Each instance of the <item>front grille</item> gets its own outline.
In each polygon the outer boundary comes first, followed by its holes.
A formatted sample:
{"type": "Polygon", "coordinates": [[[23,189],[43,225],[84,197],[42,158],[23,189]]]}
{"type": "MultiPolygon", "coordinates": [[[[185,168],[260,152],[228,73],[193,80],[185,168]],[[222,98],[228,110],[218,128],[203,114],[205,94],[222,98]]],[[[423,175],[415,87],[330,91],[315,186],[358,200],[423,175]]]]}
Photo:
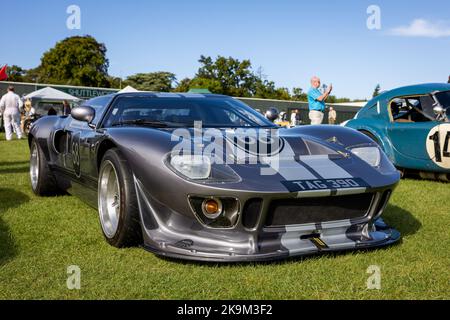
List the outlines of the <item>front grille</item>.
{"type": "Polygon", "coordinates": [[[362,194],[313,198],[285,199],[275,200],[271,202],[265,225],[269,227],[314,223],[363,218],[367,215],[374,195],[366,193],[362,194]]]}

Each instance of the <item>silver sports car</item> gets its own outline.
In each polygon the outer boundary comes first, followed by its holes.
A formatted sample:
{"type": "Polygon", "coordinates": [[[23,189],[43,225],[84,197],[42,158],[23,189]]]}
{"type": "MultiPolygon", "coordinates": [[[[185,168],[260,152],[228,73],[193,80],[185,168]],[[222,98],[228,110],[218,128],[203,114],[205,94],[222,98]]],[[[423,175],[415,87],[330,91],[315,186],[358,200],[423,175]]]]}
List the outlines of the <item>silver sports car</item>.
{"type": "Polygon", "coordinates": [[[386,225],[381,216],[400,178],[399,173],[373,141],[355,130],[337,126],[307,126],[291,129],[279,128],[248,106],[233,98],[219,95],[151,93],[138,92],[118,94],[95,98],[72,110],[71,116],[52,116],[41,118],[30,128],[29,143],[31,152],[30,169],[32,189],[37,195],[48,196],[67,192],[77,196],[98,209],[100,225],[107,242],[116,247],[139,245],[150,251],[163,256],[204,261],[254,261],[271,260],[314,253],[385,246],[399,241],[400,233],[386,225]]]}

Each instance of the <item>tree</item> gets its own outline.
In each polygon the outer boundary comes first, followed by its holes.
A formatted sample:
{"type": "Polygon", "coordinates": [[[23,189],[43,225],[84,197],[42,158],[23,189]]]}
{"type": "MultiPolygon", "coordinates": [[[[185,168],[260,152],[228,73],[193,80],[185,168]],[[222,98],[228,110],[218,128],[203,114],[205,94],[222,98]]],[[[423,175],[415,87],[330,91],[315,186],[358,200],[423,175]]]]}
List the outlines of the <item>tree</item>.
{"type": "Polygon", "coordinates": [[[16,65],[11,65],[13,66],[7,67],[7,69],[8,81],[17,82],[24,82],[24,75],[26,74],[26,70],[25,70],[20,67],[16,65]]]}
{"type": "Polygon", "coordinates": [[[303,89],[298,87],[294,87],[292,91],[292,100],[305,102],[308,101],[308,97],[306,93],[304,93],[303,89]]]}
{"type": "Polygon", "coordinates": [[[25,82],[34,83],[38,82],[39,76],[39,72],[38,68],[27,69],[23,77],[23,81],[25,82]]]}
{"type": "Polygon", "coordinates": [[[192,81],[190,78],[185,78],[183,79],[177,83],[177,86],[172,90],[175,92],[187,92],[190,90],[190,86],[192,81]]]}
{"type": "Polygon", "coordinates": [[[196,83],[208,84],[210,92],[235,96],[248,97],[253,95],[255,88],[256,78],[251,69],[251,64],[250,60],[238,61],[240,60],[230,57],[226,58],[219,55],[214,62],[211,57],[207,57],[202,55],[198,61],[202,64],[193,80],[198,82],[196,83]]]}
{"type": "Polygon", "coordinates": [[[208,89],[210,92],[215,93],[224,93],[223,90],[221,82],[215,79],[201,78],[194,78],[194,79],[190,81],[189,88],[190,89],[208,89]]]}
{"type": "Polygon", "coordinates": [[[265,99],[289,100],[291,100],[291,97],[288,89],[286,88],[277,88],[275,87],[275,83],[272,81],[258,79],[256,83],[256,87],[254,97],[265,99]]]}
{"type": "Polygon", "coordinates": [[[115,88],[122,89],[124,81],[119,77],[111,76],[107,76],[107,80],[110,88],[115,88]]]}
{"type": "Polygon", "coordinates": [[[377,84],[373,93],[373,98],[377,97],[380,93],[381,89],[381,88],[380,84],[377,84]]]}
{"type": "Polygon", "coordinates": [[[107,50],[104,44],[99,43],[92,37],[88,35],[86,36],[76,36],[67,38],[57,43],[55,47],[44,53],[40,65],[37,69],[37,77],[39,82],[58,84],[78,85],[87,86],[103,86],[108,87],[109,83],[107,78],[108,74],[109,61],[106,57],[107,50]]]}
{"type": "Polygon", "coordinates": [[[130,76],[126,80],[126,85],[130,85],[136,89],[146,91],[150,91],[167,92],[172,91],[173,87],[172,85],[176,79],[175,74],[168,72],[154,72],[150,73],[140,73],[130,76]]]}
{"type": "Polygon", "coordinates": [[[334,95],[330,95],[327,100],[326,102],[329,103],[344,103],[349,102],[352,100],[348,98],[339,98],[334,95]]]}

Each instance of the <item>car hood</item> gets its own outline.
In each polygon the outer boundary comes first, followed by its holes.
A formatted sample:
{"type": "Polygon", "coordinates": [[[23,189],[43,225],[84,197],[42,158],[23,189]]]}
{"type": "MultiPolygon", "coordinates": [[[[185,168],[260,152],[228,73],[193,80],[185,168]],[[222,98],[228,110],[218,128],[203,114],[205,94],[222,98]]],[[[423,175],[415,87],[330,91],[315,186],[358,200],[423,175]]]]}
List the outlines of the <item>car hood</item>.
{"type": "MultiPolygon", "coordinates": [[[[363,186],[370,189],[398,183],[399,174],[383,153],[380,166],[375,168],[351,153],[342,136],[338,137],[328,133],[329,139],[297,131],[285,130],[278,130],[272,131],[273,135],[249,131],[244,133],[236,130],[201,129],[197,131],[193,130],[153,129],[134,127],[126,130],[115,129],[110,131],[110,134],[126,153],[138,175],[148,175],[150,171],[153,178],[157,178],[157,168],[153,169],[148,168],[157,167],[167,169],[167,157],[173,154],[183,154],[214,153],[215,157],[222,159],[222,161],[213,162],[213,166],[225,165],[231,168],[240,178],[239,182],[212,183],[208,186],[215,188],[276,192],[285,191],[296,191],[295,185],[297,181],[325,181],[339,180],[354,179],[363,186]],[[257,148],[252,147],[251,139],[260,139],[257,148]]],[[[359,144],[373,143],[362,136],[359,144]]],[[[205,183],[198,181],[188,181],[189,183],[200,184],[205,183]]],[[[353,145],[359,141],[352,139],[353,145]]]]}

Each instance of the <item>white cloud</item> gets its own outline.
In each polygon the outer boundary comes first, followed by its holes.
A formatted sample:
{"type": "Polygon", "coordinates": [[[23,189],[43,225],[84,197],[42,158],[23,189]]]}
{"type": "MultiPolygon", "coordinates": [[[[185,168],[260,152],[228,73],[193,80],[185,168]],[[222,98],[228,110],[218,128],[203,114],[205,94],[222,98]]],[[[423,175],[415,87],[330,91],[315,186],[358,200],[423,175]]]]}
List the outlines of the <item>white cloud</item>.
{"type": "Polygon", "coordinates": [[[395,36],[412,37],[426,37],[431,38],[450,37],[450,23],[442,21],[435,22],[431,22],[424,19],[414,19],[410,25],[397,27],[390,30],[390,34],[395,36]]]}

